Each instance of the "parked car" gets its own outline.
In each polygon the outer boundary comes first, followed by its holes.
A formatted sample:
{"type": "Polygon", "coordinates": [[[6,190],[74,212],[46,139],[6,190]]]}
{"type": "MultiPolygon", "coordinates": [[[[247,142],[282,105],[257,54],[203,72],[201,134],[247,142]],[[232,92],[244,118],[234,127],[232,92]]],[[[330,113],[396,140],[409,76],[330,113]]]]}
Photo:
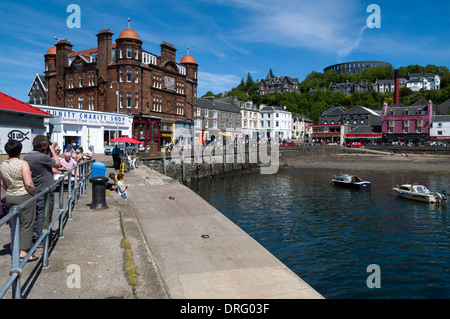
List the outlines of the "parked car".
{"type": "MultiPolygon", "coordinates": [[[[104,150],[104,154],[107,155],[111,155],[112,153],[112,151],[116,144],[118,144],[119,150],[120,148],[123,154],[123,152],[124,147],[123,142],[110,142],[110,144],[105,146],[104,150]]],[[[136,154],[137,150],[137,148],[136,144],[132,143],[126,143],[125,147],[127,152],[132,155],[136,154]]]]}
{"type": "Polygon", "coordinates": [[[446,147],[447,145],[445,143],[441,142],[432,142],[431,141],[430,146],[435,147],[446,147]]]}
{"type": "Polygon", "coordinates": [[[356,148],[358,148],[363,147],[362,143],[358,142],[353,142],[351,146],[351,147],[356,148]]]}
{"type": "Polygon", "coordinates": [[[286,142],[288,143],[284,143],[283,146],[296,146],[296,143],[294,142],[286,142]]]}

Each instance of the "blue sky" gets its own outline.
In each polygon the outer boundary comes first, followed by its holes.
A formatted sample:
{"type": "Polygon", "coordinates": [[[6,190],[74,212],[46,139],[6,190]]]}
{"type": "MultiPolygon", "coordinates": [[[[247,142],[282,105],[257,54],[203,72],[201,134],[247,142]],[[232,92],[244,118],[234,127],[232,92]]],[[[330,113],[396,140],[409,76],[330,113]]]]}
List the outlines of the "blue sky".
{"type": "Polygon", "coordinates": [[[131,28],[136,31],[143,42],[143,49],[160,54],[160,44],[164,41],[171,43],[177,48],[177,63],[187,52],[187,46],[199,65],[199,97],[208,91],[218,93],[236,87],[249,71],[255,81],[265,77],[271,67],[275,75],[297,77],[300,82],[312,71],[322,72],[324,67],[341,62],[368,60],[387,61],[398,67],[413,64],[425,65],[429,64],[450,66],[450,35],[448,31],[450,8],[450,1],[396,0],[342,0],[338,1],[320,0],[212,0],[116,1],[112,0],[88,1],[0,1],[0,91],[24,101],[28,100],[27,94],[35,74],[44,72],[44,53],[55,44],[54,37],[70,39],[75,51],[96,47],[96,34],[103,29],[110,28],[113,33],[113,42],[128,25],[127,18],[131,17],[131,28]],[[81,28],[68,28],[66,21],[71,13],[66,12],[69,4],[78,4],[81,10],[81,28]],[[367,20],[372,12],[366,12],[369,4],[377,4],[381,10],[381,28],[367,28],[367,20]]]}

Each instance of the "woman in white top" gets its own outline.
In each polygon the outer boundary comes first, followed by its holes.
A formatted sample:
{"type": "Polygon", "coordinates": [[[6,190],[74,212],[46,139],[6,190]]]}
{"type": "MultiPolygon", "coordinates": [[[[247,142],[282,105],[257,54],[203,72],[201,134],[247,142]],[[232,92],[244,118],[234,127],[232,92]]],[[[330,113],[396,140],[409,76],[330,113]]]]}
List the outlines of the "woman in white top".
{"type": "MultiPolygon", "coordinates": [[[[18,206],[34,196],[36,192],[29,165],[26,161],[19,159],[22,148],[21,142],[14,140],[10,140],[5,145],[5,150],[9,156],[7,160],[1,163],[0,170],[0,185],[6,192],[6,203],[8,210],[14,206],[18,206]]],[[[32,239],[36,210],[36,204],[32,203],[23,209],[19,214],[20,228],[19,244],[21,261],[26,256],[28,251],[32,246],[32,239]]],[[[32,255],[27,261],[34,261],[40,258],[36,255],[32,255]]]]}

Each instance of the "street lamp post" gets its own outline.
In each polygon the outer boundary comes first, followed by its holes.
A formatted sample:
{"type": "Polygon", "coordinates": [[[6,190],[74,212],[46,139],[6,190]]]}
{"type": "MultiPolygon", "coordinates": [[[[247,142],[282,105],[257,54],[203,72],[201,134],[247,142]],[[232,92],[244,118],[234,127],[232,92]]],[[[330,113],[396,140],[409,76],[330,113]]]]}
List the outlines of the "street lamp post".
{"type": "Polygon", "coordinates": [[[119,123],[118,119],[119,113],[119,83],[116,81],[112,81],[110,85],[110,89],[114,88],[113,87],[113,83],[116,83],[117,85],[116,96],[117,94],[117,108],[116,125],[116,137],[114,138],[118,138],[119,132],[119,123]]]}

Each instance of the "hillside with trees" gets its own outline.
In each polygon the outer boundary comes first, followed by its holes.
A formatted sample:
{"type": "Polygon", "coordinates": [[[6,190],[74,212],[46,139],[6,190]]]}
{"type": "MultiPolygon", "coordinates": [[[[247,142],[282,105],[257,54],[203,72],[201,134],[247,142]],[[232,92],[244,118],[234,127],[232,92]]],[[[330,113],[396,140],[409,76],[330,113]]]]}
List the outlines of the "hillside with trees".
{"type": "MultiPolygon", "coordinates": [[[[367,69],[361,74],[338,74],[334,70],[323,73],[311,72],[300,84],[301,95],[295,92],[281,94],[257,95],[259,80],[254,81],[250,73],[248,73],[246,79],[242,78],[240,84],[228,92],[228,96],[235,96],[241,101],[252,100],[256,105],[263,104],[275,106],[286,106],[290,112],[309,118],[317,123],[322,112],[332,107],[341,106],[348,108],[359,105],[374,109],[381,109],[384,101],[391,105],[394,101],[394,93],[360,92],[348,95],[327,90],[330,83],[355,82],[355,81],[373,83],[377,80],[394,79],[394,69],[382,66],[371,69],[367,69]],[[309,93],[311,89],[318,90],[317,93],[309,93]]],[[[441,104],[450,98],[450,73],[447,67],[430,65],[425,66],[411,65],[406,67],[399,67],[399,77],[405,77],[407,73],[438,73],[441,77],[441,90],[423,90],[415,92],[408,88],[401,88],[400,93],[400,103],[405,106],[410,105],[421,99],[431,100],[436,104],[441,104]]],[[[205,96],[221,96],[208,91],[205,96]]],[[[272,69],[268,73],[274,77],[272,69]]]]}

